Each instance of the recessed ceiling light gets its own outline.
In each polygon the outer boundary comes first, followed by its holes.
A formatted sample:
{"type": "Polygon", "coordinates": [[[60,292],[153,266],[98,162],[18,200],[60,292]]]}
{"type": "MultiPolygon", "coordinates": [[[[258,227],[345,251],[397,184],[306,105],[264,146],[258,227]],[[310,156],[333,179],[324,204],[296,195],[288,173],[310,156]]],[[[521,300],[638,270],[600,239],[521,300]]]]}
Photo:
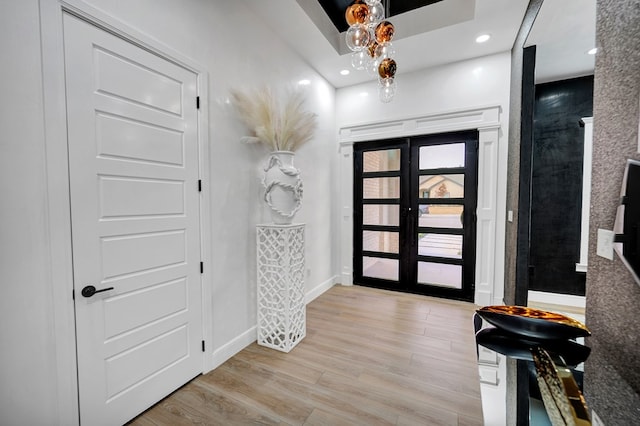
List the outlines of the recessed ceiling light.
{"type": "Polygon", "coordinates": [[[311,83],[310,80],[306,79],[305,79],[298,81],[298,84],[301,85],[309,85],[311,83]]]}
{"type": "Polygon", "coordinates": [[[492,37],[488,34],[483,34],[479,36],[478,36],[475,41],[478,43],[483,43],[489,40],[492,37]]]}
{"type": "Polygon", "coordinates": [[[349,73],[351,72],[347,69],[344,69],[340,71],[340,74],[344,76],[351,74],[349,73]]]}
{"type": "Polygon", "coordinates": [[[593,48],[591,49],[586,53],[590,55],[595,55],[597,51],[597,48],[593,48]]]}

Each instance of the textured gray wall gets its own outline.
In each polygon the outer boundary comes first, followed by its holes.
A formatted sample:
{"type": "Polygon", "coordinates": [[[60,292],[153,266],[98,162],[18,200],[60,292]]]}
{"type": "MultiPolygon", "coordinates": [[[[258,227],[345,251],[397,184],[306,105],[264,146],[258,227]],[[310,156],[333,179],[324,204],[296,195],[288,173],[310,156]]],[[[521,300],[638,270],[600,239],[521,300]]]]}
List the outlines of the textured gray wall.
{"type": "Polygon", "coordinates": [[[594,89],[594,129],[590,237],[587,279],[587,300],[586,321],[593,334],[588,343],[592,348],[592,354],[586,364],[585,393],[589,404],[598,414],[607,426],[620,425],[640,425],[640,288],[616,255],[612,261],[596,256],[596,234],[598,228],[612,230],[619,199],[620,187],[627,158],[640,159],[638,152],[638,133],[640,106],[640,0],[597,0],[597,50],[594,89]]]}

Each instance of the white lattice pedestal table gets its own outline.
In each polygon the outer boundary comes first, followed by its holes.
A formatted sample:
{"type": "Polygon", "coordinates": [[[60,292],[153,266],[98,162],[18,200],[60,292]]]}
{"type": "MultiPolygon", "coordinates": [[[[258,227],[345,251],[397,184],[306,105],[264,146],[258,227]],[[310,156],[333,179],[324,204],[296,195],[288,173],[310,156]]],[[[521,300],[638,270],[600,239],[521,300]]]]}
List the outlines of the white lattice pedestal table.
{"type": "Polygon", "coordinates": [[[284,352],[288,352],[306,336],[306,315],[304,289],[304,228],[305,224],[294,224],[290,225],[257,225],[257,311],[258,315],[257,334],[257,343],[284,352]]]}

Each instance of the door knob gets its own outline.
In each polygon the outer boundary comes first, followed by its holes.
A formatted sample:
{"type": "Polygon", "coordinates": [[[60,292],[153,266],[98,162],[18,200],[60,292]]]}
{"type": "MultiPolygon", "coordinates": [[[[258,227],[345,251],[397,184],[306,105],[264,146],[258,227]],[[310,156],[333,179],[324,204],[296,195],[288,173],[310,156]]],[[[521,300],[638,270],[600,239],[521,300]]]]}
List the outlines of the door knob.
{"type": "Polygon", "coordinates": [[[114,287],[105,288],[103,289],[97,290],[95,286],[89,285],[87,286],[86,286],[81,290],[81,294],[85,297],[90,297],[97,293],[108,291],[114,289],[114,287]]]}

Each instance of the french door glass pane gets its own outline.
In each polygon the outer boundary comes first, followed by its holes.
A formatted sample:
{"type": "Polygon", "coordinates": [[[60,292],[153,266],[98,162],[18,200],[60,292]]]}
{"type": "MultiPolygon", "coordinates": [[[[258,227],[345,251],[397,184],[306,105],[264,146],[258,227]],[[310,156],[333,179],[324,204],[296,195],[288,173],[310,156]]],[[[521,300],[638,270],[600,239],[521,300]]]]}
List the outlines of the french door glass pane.
{"type": "Polygon", "coordinates": [[[419,205],[418,222],[418,226],[422,227],[449,228],[460,229],[464,226],[462,224],[464,205],[421,204],[419,205]]]}
{"type": "Polygon", "coordinates": [[[400,170],[400,149],[387,149],[389,150],[369,151],[363,152],[363,171],[366,172],[389,171],[396,171],[400,170]]]}
{"type": "Polygon", "coordinates": [[[399,247],[399,232],[367,231],[363,231],[363,250],[388,253],[398,253],[399,247]]]}
{"type": "Polygon", "coordinates": [[[418,233],[418,255],[425,256],[434,256],[439,257],[461,259],[462,257],[462,235],[437,234],[433,233],[418,233]]]}
{"type": "Polygon", "coordinates": [[[462,288],[462,265],[455,265],[418,261],[418,283],[451,288],[460,289],[462,288]]]}
{"type": "Polygon", "coordinates": [[[400,194],[400,177],[386,177],[384,178],[367,178],[363,179],[363,199],[376,199],[399,198],[400,194]]]}
{"type": "Polygon", "coordinates": [[[465,166],[465,143],[455,143],[453,144],[449,144],[426,146],[421,146],[419,153],[419,167],[421,170],[430,169],[446,168],[461,167],[465,166]]]}
{"type": "Polygon", "coordinates": [[[363,224],[370,225],[399,226],[399,205],[377,204],[365,204],[363,207],[363,224]]]}
{"type": "Polygon", "coordinates": [[[362,275],[368,277],[377,278],[395,281],[399,281],[399,261],[396,259],[390,259],[362,256],[363,264],[363,268],[362,275]]]}
{"type": "Polygon", "coordinates": [[[419,191],[418,198],[464,198],[464,174],[448,174],[446,175],[423,175],[419,177],[419,191]]]}

